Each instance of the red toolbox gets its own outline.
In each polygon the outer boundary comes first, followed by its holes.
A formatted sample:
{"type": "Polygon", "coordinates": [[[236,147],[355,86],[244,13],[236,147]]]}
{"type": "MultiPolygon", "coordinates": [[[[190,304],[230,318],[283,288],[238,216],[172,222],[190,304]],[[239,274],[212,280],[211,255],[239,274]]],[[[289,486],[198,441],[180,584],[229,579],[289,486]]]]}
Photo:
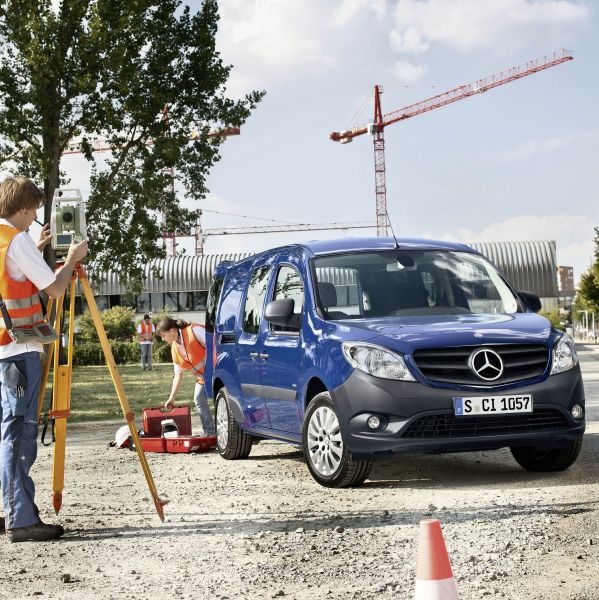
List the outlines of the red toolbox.
{"type": "Polygon", "coordinates": [[[167,437],[153,437],[143,436],[139,438],[142,447],[145,452],[180,453],[185,453],[209,451],[216,447],[216,436],[189,436],[167,437]]]}
{"type": "Polygon", "coordinates": [[[179,436],[191,436],[192,432],[191,415],[189,406],[180,406],[169,410],[163,407],[158,407],[144,408],[142,412],[142,421],[144,433],[148,436],[161,436],[162,432],[161,422],[166,419],[173,419],[177,425],[179,436]]]}

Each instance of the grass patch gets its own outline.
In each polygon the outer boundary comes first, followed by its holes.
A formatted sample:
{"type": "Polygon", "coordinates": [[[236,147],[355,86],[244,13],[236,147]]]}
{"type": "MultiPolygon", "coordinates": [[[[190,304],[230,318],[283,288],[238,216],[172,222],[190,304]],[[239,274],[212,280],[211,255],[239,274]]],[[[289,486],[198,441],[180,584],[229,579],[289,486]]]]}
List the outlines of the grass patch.
{"type": "MultiPolygon", "coordinates": [[[[87,366],[74,368],[71,398],[71,415],[69,420],[74,422],[91,421],[122,418],[123,414],[118,397],[107,366],[87,366]]],[[[139,365],[120,365],[118,369],[125,392],[131,408],[135,414],[137,423],[141,422],[141,412],[143,408],[163,405],[170,395],[174,370],[171,363],[153,365],[153,371],[142,371],[139,365]]],[[[177,405],[190,405],[194,411],[193,392],[196,378],[186,372],[177,397],[177,405]]],[[[44,411],[50,406],[52,373],[46,391],[44,411]]]]}

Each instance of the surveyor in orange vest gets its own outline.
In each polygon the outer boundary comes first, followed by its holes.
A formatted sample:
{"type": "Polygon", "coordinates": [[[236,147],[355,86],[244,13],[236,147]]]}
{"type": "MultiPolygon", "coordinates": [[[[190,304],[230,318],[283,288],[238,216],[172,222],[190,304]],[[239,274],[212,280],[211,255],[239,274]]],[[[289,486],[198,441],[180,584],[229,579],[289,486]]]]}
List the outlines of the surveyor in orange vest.
{"type": "Polygon", "coordinates": [[[173,407],[185,371],[192,371],[196,378],[196,383],[194,391],[194,398],[202,424],[204,435],[215,435],[214,419],[208,405],[207,398],[204,387],[204,369],[206,358],[206,349],[205,330],[202,325],[190,324],[184,321],[165,318],[158,325],[156,332],[165,342],[171,344],[171,352],[174,368],[174,377],[171,392],[165,404],[166,409],[173,407]]]}
{"type": "Polygon", "coordinates": [[[39,294],[40,288],[54,298],[61,297],[71,280],[74,267],[87,254],[87,242],[72,243],[61,269],[55,274],[44,261],[40,252],[50,241],[48,226],[44,227],[37,246],[27,232],[36,216],[36,212],[45,202],[45,196],[30,179],[22,176],[6,178],[0,185],[0,312],[0,471],[2,494],[8,536],[11,542],[38,541],[58,538],[65,532],[61,525],[43,524],[34,501],[35,486],[29,472],[36,458],[38,425],[37,404],[42,372],[41,359],[43,347],[39,340],[14,341],[10,333],[22,328],[31,328],[44,320],[39,294]]]}
{"type": "Polygon", "coordinates": [[[155,334],[155,327],[151,322],[150,317],[147,313],[143,318],[143,321],[138,326],[137,331],[140,344],[141,354],[141,362],[142,370],[152,370],[152,353],[153,341],[155,334]]]}

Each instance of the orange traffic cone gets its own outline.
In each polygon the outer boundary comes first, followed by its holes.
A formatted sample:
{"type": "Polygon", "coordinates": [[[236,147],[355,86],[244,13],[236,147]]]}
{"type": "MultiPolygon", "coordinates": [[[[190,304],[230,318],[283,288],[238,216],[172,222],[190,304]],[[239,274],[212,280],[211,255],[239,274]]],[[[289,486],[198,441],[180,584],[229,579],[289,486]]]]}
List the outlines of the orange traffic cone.
{"type": "Polygon", "coordinates": [[[421,521],[416,576],[416,583],[414,600],[458,600],[458,594],[443,536],[440,521],[435,519],[421,521]]]}

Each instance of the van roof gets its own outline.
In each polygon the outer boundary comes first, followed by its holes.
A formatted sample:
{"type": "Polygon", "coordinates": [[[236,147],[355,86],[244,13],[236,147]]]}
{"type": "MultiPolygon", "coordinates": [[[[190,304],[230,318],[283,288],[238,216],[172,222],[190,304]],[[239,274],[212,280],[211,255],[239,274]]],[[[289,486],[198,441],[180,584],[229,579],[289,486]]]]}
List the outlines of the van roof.
{"type": "MultiPolygon", "coordinates": [[[[394,237],[347,237],[328,240],[316,240],[276,247],[252,255],[237,262],[223,262],[218,265],[217,270],[226,270],[232,265],[255,260],[257,257],[287,249],[295,248],[311,252],[314,256],[355,251],[382,250],[389,250],[397,247],[394,237]]],[[[399,249],[426,250],[443,250],[464,251],[476,253],[473,249],[463,244],[435,240],[411,238],[398,238],[399,249]]]]}
{"type": "MultiPolygon", "coordinates": [[[[315,255],[346,252],[354,250],[379,250],[392,249],[396,247],[396,243],[394,237],[366,237],[356,238],[348,237],[330,240],[312,241],[302,244],[298,244],[307,248],[315,255]]],[[[400,249],[424,250],[435,250],[474,251],[463,244],[444,241],[412,238],[398,238],[398,242],[400,249]]]]}

